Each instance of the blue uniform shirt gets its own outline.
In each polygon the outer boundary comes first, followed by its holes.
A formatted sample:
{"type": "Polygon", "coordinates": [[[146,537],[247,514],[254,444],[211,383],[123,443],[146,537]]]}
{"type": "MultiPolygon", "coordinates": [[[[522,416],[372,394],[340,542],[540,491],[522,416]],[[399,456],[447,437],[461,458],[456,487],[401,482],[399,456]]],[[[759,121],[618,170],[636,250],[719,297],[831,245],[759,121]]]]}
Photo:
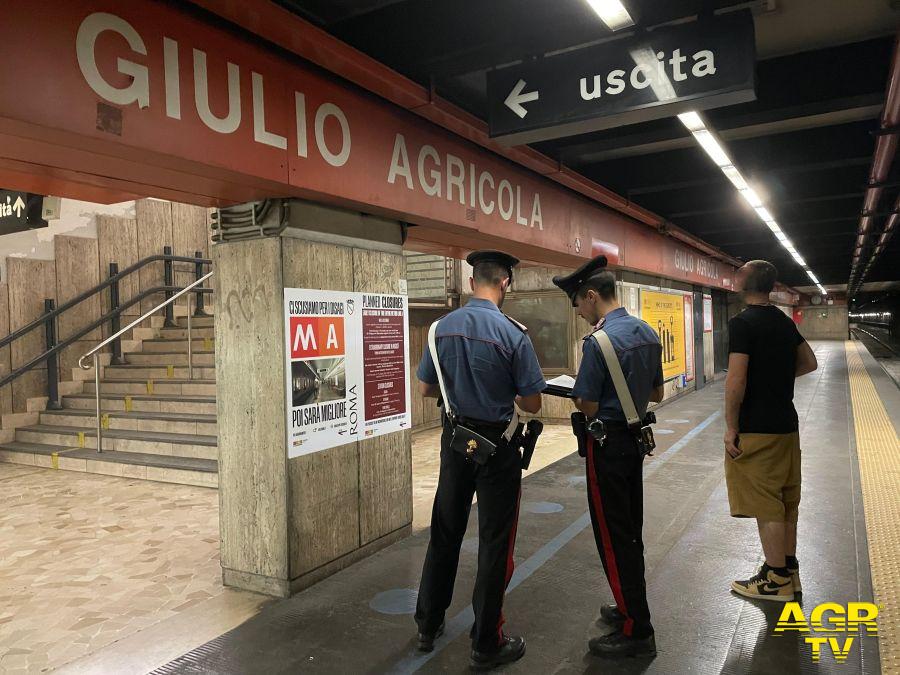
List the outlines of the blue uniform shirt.
{"type": "MultiPolygon", "coordinates": [[[[658,336],[646,322],[628,314],[626,310],[620,307],[607,314],[602,327],[607,334],[618,356],[637,411],[641,418],[645,415],[651,393],[654,388],[663,384],[662,349],[658,336]]],[[[583,342],[583,359],[573,389],[574,395],[585,400],[599,403],[599,408],[596,417],[605,421],[627,421],[600,348],[595,339],[589,335],[583,342]]]]}
{"type": "MultiPolygon", "coordinates": [[[[527,334],[515,325],[489,300],[471,298],[465,306],[452,312],[440,320],[436,332],[436,344],[444,381],[454,412],[461,416],[489,422],[507,421],[514,412],[515,395],[528,396],[542,391],[546,384],[532,344],[527,334]]],[[[438,379],[427,343],[417,371],[418,380],[430,384],[438,384],[438,379]]]]}

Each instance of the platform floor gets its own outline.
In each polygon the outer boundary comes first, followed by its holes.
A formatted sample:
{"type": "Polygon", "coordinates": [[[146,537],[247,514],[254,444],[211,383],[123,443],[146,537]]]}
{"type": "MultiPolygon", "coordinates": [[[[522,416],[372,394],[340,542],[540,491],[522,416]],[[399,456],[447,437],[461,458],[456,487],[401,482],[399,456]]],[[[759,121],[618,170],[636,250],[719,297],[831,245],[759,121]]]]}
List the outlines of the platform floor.
{"type": "MultiPolygon", "coordinates": [[[[645,464],[645,540],[647,551],[649,600],[657,632],[658,656],[652,660],[605,661],[587,654],[587,640],[602,631],[595,625],[601,603],[611,602],[592,537],[587,512],[583,461],[571,454],[526,478],[516,551],[516,570],[506,601],[507,631],[527,636],[528,654],[506,672],[790,673],[803,672],[881,673],[878,642],[872,637],[857,638],[845,663],[839,665],[828,653],[813,664],[809,645],[794,634],[778,636],[773,632],[781,607],[744,601],[728,592],[730,580],[752,574],[761,560],[754,522],[729,518],[723,474],[721,381],[660,409],[657,454],[645,464]]],[[[470,599],[475,561],[476,518],[474,510],[445,634],[432,654],[422,655],[413,650],[414,625],[411,615],[428,535],[427,528],[288,600],[271,603],[251,620],[159,669],[155,673],[463,672],[469,651],[470,599]]],[[[873,599],[848,371],[847,348],[843,342],[814,343],[820,370],[797,381],[796,405],[801,419],[804,482],[798,554],[804,587],[802,604],[807,612],[821,603],[873,599]]],[[[895,427],[900,419],[900,392],[866,352],[859,358],[895,427]]],[[[881,625],[881,641],[897,641],[896,624],[881,625]]]]}

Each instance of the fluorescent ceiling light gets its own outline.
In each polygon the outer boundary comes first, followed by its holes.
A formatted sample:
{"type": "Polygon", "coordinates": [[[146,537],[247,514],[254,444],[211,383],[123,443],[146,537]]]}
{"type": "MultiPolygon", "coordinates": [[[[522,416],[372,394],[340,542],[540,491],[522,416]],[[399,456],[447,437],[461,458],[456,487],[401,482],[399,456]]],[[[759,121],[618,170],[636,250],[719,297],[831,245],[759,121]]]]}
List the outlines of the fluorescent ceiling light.
{"type": "MultiPolygon", "coordinates": [[[[649,48],[642,48],[644,49],[632,50],[630,54],[636,65],[643,68],[649,80],[651,89],[659,101],[667,101],[675,99],[677,96],[671,82],[663,69],[660,68],[655,51],[649,48]]],[[[702,120],[700,123],[702,129],[702,120]]]]}
{"type": "Polygon", "coordinates": [[[761,208],[763,204],[760,198],[752,188],[746,187],[748,188],[740,190],[741,195],[750,206],[756,209],[761,208]]]}
{"type": "Polygon", "coordinates": [[[714,136],[708,131],[704,129],[696,132],[692,132],[696,140],[715,163],[720,167],[732,165],[731,161],[714,136]]]}
{"type": "Polygon", "coordinates": [[[746,190],[750,189],[740,172],[732,165],[721,167],[723,172],[736,189],[741,190],[746,190]]]}
{"type": "Polygon", "coordinates": [[[760,218],[765,222],[774,221],[774,218],[770,212],[765,208],[761,206],[755,208],[756,211],[760,218]]]}
{"type": "Polygon", "coordinates": [[[587,2],[611,31],[616,31],[634,25],[634,21],[627,10],[619,0],[587,0],[587,2]]]}
{"type": "MultiPolygon", "coordinates": [[[[678,115],[679,120],[689,130],[696,140],[748,203],[772,232],[778,241],[819,287],[824,296],[825,291],[807,265],[805,261],[781,229],[756,192],[748,185],[738,169],[731,162],[727,154],[718,141],[714,133],[707,129],[703,120],[697,112],[689,111],[678,115]]],[[[871,266],[875,256],[869,258],[868,266],[871,266]]],[[[858,256],[854,256],[854,268],[855,268],[858,256]]],[[[639,58],[632,54],[637,63],[639,58]]]]}
{"type": "Polygon", "coordinates": [[[702,119],[697,112],[693,111],[678,114],[678,118],[689,131],[693,132],[705,129],[705,125],[702,119]]]}

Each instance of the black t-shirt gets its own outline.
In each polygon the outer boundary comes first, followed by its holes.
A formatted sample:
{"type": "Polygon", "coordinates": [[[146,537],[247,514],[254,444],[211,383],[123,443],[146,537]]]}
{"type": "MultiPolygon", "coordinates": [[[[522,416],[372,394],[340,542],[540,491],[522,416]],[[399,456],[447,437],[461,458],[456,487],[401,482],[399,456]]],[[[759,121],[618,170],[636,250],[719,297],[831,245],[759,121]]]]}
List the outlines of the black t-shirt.
{"type": "Polygon", "coordinates": [[[797,347],[804,341],[793,321],[774,305],[751,305],[729,321],[729,352],[749,354],[746,391],[740,410],[739,431],[743,433],[790,433],[798,430],[798,418],[793,402],[797,347]]]}

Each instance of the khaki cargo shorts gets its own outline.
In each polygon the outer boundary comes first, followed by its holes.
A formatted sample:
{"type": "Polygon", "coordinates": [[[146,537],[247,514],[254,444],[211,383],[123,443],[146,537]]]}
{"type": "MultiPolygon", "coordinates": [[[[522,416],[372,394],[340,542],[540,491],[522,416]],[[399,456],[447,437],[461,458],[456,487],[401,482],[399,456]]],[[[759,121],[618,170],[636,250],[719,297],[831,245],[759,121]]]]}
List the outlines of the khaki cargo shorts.
{"type": "Polygon", "coordinates": [[[725,461],[725,472],[731,515],[735,517],[751,517],[766,521],[797,523],[801,489],[801,464],[799,432],[786,434],[740,434],[740,448],[743,453],[734,460],[726,452],[725,461]]]}

